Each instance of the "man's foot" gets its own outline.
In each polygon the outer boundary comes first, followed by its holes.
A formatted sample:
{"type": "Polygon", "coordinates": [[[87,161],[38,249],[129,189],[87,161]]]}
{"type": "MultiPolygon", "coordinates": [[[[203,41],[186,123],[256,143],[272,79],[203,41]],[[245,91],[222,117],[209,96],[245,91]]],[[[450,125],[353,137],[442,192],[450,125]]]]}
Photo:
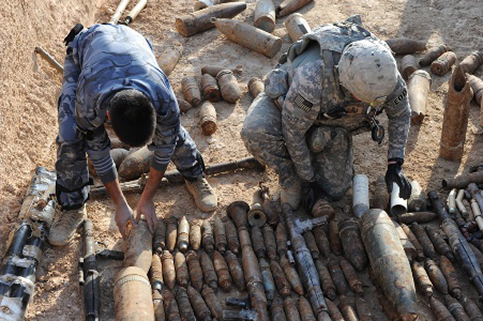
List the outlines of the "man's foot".
{"type": "Polygon", "coordinates": [[[55,246],[63,246],[68,244],[74,237],[77,230],[81,225],[87,217],[86,205],[84,204],[81,208],[73,210],[62,211],[61,215],[55,223],[51,226],[48,238],[49,243],[55,246]]]}
{"type": "Polygon", "coordinates": [[[281,203],[288,203],[293,210],[297,210],[299,208],[301,200],[301,186],[299,181],[297,181],[297,182],[293,184],[288,188],[287,189],[283,188],[282,189],[280,199],[281,203]]]}
{"type": "Polygon", "coordinates": [[[198,208],[205,212],[209,212],[215,210],[217,206],[217,198],[212,188],[208,182],[205,178],[200,176],[196,180],[192,182],[185,180],[186,185],[188,190],[193,197],[198,208]]]}

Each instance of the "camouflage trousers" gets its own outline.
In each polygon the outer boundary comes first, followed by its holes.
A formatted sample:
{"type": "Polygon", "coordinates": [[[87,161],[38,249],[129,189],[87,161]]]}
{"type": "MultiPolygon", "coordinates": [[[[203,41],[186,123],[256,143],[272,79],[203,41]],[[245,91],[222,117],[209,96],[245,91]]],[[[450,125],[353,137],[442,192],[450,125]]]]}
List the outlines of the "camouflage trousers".
{"type": "MultiPolygon", "coordinates": [[[[262,92],[254,101],[249,109],[242,128],[241,136],[248,151],[263,164],[275,169],[279,176],[281,188],[287,188],[299,180],[295,168],[285,144],[282,128],[282,118],[281,113],[272,100],[262,92]]],[[[318,126],[313,126],[306,135],[309,148],[311,152],[311,161],[315,172],[316,180],[325,198],[336,201],[342,198],[350,187],[353,175],[353,143],[351,133],[342,127],[318,126]]]]}

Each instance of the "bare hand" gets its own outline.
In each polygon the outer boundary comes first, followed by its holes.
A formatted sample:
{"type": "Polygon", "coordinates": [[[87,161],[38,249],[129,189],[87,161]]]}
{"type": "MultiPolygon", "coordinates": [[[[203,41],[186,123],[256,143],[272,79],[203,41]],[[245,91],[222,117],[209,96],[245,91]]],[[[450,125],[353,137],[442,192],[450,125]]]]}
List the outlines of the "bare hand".
{"type": "Polygon", "coordinates": [[[120,232],[124,239],[127,235],[127,226],[129,221],[133,228],[136,224],[135,220],[134,222],[133,212],[132,210],[127,203],[124,203],[124,204],[116,207],[115,218],[116,223],[120,232]]]}
{"type": "Polygon", "coordinates": [[[156,231],[158,222],[155,211],[154,203],[152,199],[146,199],[142,196],[141,199],[138,204],[137,207],[137,212],[136,219],[137,223],[140,219],[142,214],[143,215],[144,215],[148,225],[148,227],[152,234],[156,231]]]}

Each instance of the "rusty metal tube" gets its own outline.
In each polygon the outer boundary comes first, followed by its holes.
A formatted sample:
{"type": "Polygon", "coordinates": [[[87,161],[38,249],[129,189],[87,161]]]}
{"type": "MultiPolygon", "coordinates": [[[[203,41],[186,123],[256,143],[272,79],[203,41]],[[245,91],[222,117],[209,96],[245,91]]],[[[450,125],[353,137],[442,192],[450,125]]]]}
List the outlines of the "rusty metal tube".
{"type": "Polygon", "coordinates": [[[413,124],[421,124],[425,116],[426,112],[427,100],[432,80],[430,74],[423,70],[416,70],[409,76],[408,87],[408,97],[411,108],[411,120],[413,124]]]}
{"type": "Polygon", "coordinates": [[[440,56],[447,51],[451,50],[451,48],[447,45],[439,45],[441,46],[430,48],[428,51],[419,61],[419,65],[422,66],[427,66],[429,65],[440,56]]]}
{"type": "Polygon", "coordinates": [[[124,258],[123,267],[136,266],[142,269],[146,274],[149,270],[151,265],[152,255],[152,235],[149,229],[146,221],[140,220],[137,225],[133,227],[129,233],[127,241],[125,244],[125,253],[124,258]]]}
{"type": "Polygon", "coordinates": [[[275,7],[272,0],[258,0],[256,3],[254,17],[254,26],[260,29],[269,33],[273,32],[275,25],[275,7]]]}
{"type": "Polygon", "coordinates": [[[457,58],[456,54],[452,51],[448,51],[443,54],[437,59],[431,63],[430,68],[431,72],[436,75],[438,76],[442,76],[448,72],[453,64],[456,62],[457,58]]]}
{"type": "Polygon", "coordinates": [[[415,56],[411,55],[405,55],[402,60],[402,74],[404,79],[407,81],[414,71],[415,72],[418,68],[418,62],[415,56]]]}
{"type": "Polygon", "coordinates": [[[470,183],[481,184],[483,183],[483,171],[476,171],[478,172],[470,173],[459,174],[451,178],[447,178],[442,180],[442,187],[445,188],[466,188],[470,183]]]}
{"type": "Polygon", "coordinates": [[[301,38],[304,34],[311,32],[311,29],[307,22],[302,14],[298,13],[292,13],[287,19],[284,23],[286,29],[292,41],[294,42],[301,38]]]}
{"type": "Polygon", "coordinates": [[[166,47],[161,54],[157,60],[161,70],[166,74],[164,75],[169,76],[175,68],[178,62],[182,55],[183,51],[183,46],[180,42],[176,41],[171,41],[166,47]]]}
{"type": "Polygon", "coordinates": [[[474,51],[469,55],[463,59],[463,60],[460,64],[465,72],[469,74],[471,74],[483,64],[483,51],[474,51]]]}
{"type": "Polygon", "coordinates": [[[391,49],[396,55],[400,55],[411,54],[415,52],[422,51],[426,49],[426,43],[423,41],[419,41],[411,39],[403,38],[396,38],[392,39],[389,39],[385,40],[385,41],[391,49]]]}

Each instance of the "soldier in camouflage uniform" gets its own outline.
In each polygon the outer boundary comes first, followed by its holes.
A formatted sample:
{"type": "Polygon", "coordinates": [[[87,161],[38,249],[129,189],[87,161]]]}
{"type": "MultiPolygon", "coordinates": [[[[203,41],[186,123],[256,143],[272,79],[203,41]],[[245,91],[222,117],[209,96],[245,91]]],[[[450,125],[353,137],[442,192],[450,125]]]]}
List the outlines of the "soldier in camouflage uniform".
{"type": "Polygon", "coordinates": [[[360,17],[355,15],[344,22],[320,26],[304,36],[290,47],[285,60],[267,75],[264,92],[255,99],[248,111],[241,134],[247,149],[260,161],[278,172],[282,191],[281,202],[288,202],[295,210],[301,202],[309,212],[318,197],[329,201],[341,199],[350,187],[353,174],[353,147],[352,136],[362,131],[373,130],[373,139],[380,140],[383,129],[375,118],[384,109],[389,119],[389,138],[388,167],[386,182],[390,191],[394,183],[400,187],[400,196],[407,199],[410,194],[410,184],[401,169],[404,159],[410,119],[410,110],[405,83],[398,71],[396,63],[388,46],[362,27],[360,17]]]}
{"type": "MultiPolygon", "coordinates": [[[[113,129],[121,140],[130,145],[133,137],[142,132],[150,150],[154,152],[148,181],[137,207],[137,220],[143,213],[151,230],[155,229],[157,222],[153,200],[154,193],[171,159],[185,179],[188,190],[192,193],[196,203],[203,211],[213,211],[217,204],[216,196],[203,175],[204,167],[202,158],[189,134],[180,124],[180,112],[176,98],[168,80],[157,64],[151,45],[143,36],[124,25],[96,24],[87,30],[78,24],[66,39],[67,51],[62,91],[58,104],[59,134],[57,138],[58,156],[56,164],[57,177],[56,194],[63,211],[59,220],[50,228],[49,241],[54,245],[65,245],[72,239],[76,230],[86,217],[85,203],[89,192],[89,181],[86,152],[90,158],[100,179],[104,184],[116,206],[116,222],[121,233],[125,235],[127,222],[135,223],[131,210],[120,189],[116,168],[110,155],[110,141],[104,126],[110,111],[113,129]],[[135,122],[123,129],[124,124],[115,126],[113,106],[129,109],[128,103],[145,104],[152,119],[150,132],[144,133],[147,129],[135,122]]],[[[122,116],[115,116],[122,120],[122,116]]]]}

